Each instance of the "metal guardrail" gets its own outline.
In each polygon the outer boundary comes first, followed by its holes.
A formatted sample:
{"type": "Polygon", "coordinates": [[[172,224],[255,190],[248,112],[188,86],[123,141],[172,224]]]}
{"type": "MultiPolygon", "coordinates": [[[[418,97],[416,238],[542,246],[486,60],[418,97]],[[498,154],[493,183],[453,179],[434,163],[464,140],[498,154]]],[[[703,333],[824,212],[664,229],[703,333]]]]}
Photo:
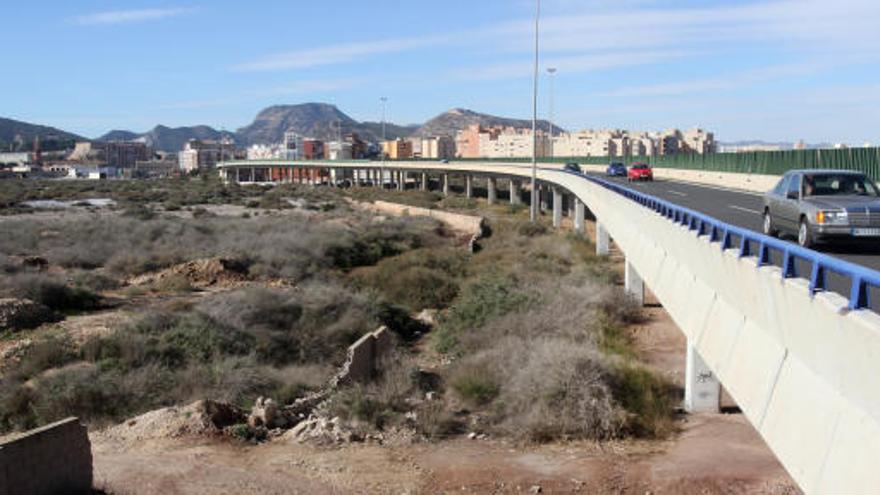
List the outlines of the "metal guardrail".
{"type": "Polygon", "coordinates": [[[616,183],[574,172],[564,171],[570,174],[579,176],[624,196],[660,214],[676,223],[687,226],[688,230],[695,231],[698,236],[708,235],[711,242],[718,242],[722,250],[732,249],[733,245],[733,236],[739,238],[739,257],[756,256],[759,266],[770,264],[770,249],[776,250],[782,254],[782,278],[799,278],[796,261],[801,260],[810,265],[809,288],[811,295],[828,289],[828,272],[835,273],[849,280],[850,285],[848,298],[850,310],[869,308],[869,287],[880,288],[880,272],[775,238],[740,227],[726,223],[704,214],[659,198],[633,190],[616,183]]]}

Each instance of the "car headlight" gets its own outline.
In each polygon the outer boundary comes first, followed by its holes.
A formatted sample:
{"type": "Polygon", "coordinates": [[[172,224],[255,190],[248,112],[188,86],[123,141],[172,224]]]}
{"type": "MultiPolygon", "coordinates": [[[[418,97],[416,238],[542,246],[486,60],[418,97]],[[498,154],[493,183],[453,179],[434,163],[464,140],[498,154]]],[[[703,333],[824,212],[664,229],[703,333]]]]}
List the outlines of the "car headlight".
{"type": "Polygon", "coordinates": [[[846,211],[819,211],[816,215],[816,220],[818,224],[846,224],[848,219],[846,211]]]}

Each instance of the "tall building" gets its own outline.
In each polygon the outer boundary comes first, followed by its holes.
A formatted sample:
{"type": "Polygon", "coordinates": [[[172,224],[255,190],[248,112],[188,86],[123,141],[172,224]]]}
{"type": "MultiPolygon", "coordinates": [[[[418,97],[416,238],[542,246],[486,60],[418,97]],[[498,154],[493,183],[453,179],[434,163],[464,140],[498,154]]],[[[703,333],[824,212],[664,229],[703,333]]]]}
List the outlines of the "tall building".
{"type": "Polygon", "coordinates": [[[460,158],[477,158],[481,157],[480,152],[480,144],[481,136],[486,133],[498,135],[499,129],[485,129],[477,124],[473,124],[464,129],[457,132],[455,140],[456,156],[460,158]]]}
{"type": "Polygon", "coordinates": [[[413,157],[413,150],[412,143],[407,140],[398,138],[398,139],[382,142],[381,149],[382,147],[382,153],[389,159],[395,160],[410,159],[413,157]]]}
{"type": "Polygon", "coordinates": [[[303,139],[302,144],[302,159],[309,160],[318,160],[324,158],[324,142],[316,139],[303,139]]]}
{"type": "Polygon", "coordinates": [[[211,140],[201,140],[191,139],[184,145],[184,149],[178,153],[178,158],[180,169],[185,172],[190,172],[201,169],[213,169],[219,161],[233,159],[236,157],[236,151],[234,143],[229,138],[225,138],[219,141],[211,140]]]}
{"type": "Polygon", "coordinates": [[[455,140],[447,136],[435,136],[421,139],[421,157],[429,159],[450,159],[455,157],[456,153],[456,145],[455,140]]]}
{"type": "Polygon", "coordinates": [[[479,146],[479,156],[489,158],[524,158],[531,157],[533,153],[533,148],[536,144],[536,153],[538,157],[548,156],[550,147],[549,138],[546,132],[542,130],[537,130],[537,137],[534,141],[531,129],[518,129],[510,127],[496,129],[496,132],[488,132],[480,133],[479,146]]]}
{"type": "Polygon", "coordinates": [[[150,157],[150,153],[145,143],[138,141],[110,141],[103,144],[105,160],[107,166],[116,168],[125,169],[134,168],[138,161],[147,161],[150,157]]]}

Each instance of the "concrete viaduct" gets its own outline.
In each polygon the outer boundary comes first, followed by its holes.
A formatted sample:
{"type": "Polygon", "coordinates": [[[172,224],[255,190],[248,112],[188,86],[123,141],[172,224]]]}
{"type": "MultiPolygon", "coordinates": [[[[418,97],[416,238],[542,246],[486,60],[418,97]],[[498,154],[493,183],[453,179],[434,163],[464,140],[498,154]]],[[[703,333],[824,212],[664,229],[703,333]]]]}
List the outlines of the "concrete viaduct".
{"type": "MultiPolygon", "coordinates": [[[[868,308],[868,294],[880,286],[879,272],[724,223],[703,214],[602,179],[542,166],[537,174],[543,205],[552,208],[553,226],[560,226],[564,211],[573,217],[575,229],[584,233],[586,207],[596,216],[596,253],[607,255],[611,238],[625,255],[625,291],[642,301],[647,285],[688,338],[685,407],[689,412],[718,411],[721,382],[794,479],[806,493],[880,493],[880,316],[868,308]],[[847,280],[849,290],[843,295],[827,289],[826,276],[832,273],[847,280]],[[797,267],[806,264],[812,268],[801,276],[797,267]]],[[[289,181],[379,184],[402,189],[409,185],[425,189],[431,177],[438,177],[444,194],[449,194],[450,175],[462,176],[467,197],[473,194],[475,180],[485,181],[488,203],[497,203],[499,186],[506,185],[511,203],[522,202],[522,190],[531,174],[530,166],[522,164],[470,162],[400,162],[232,161],[217,166],[223,179],[247,184],[289,181]]]]}

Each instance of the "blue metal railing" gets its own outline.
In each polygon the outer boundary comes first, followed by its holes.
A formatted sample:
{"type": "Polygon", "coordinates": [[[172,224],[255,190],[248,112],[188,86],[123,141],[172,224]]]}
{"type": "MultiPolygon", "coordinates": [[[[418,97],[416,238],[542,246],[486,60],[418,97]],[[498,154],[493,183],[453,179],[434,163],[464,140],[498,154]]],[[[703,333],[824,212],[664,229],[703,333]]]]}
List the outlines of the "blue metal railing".
{"type": "Polygon", "coordinates": [[[676,223],[685,225],[699,236],[708,235],[711,241],[719,243],[722,250],[733,248],[732,237],[740,238],[738,247],[740,257],[756,256],[759,266],[770,264],[770,250],[776,250],[782,254],[782,277],[787,278],[795,278],[799,276],[796,264],[800,260],[810,265],[809,286],[811,296],[819,291],[828,290],[828,273],[835,273],[849,280],[849,308],[853,310],[869,307],[869,288],[880,288],[880,272],[744,228],[726,223],[704,214],[606,180],[566,171],[571,174],[579,176],[624,196],[654,211],[676,223]]]}

